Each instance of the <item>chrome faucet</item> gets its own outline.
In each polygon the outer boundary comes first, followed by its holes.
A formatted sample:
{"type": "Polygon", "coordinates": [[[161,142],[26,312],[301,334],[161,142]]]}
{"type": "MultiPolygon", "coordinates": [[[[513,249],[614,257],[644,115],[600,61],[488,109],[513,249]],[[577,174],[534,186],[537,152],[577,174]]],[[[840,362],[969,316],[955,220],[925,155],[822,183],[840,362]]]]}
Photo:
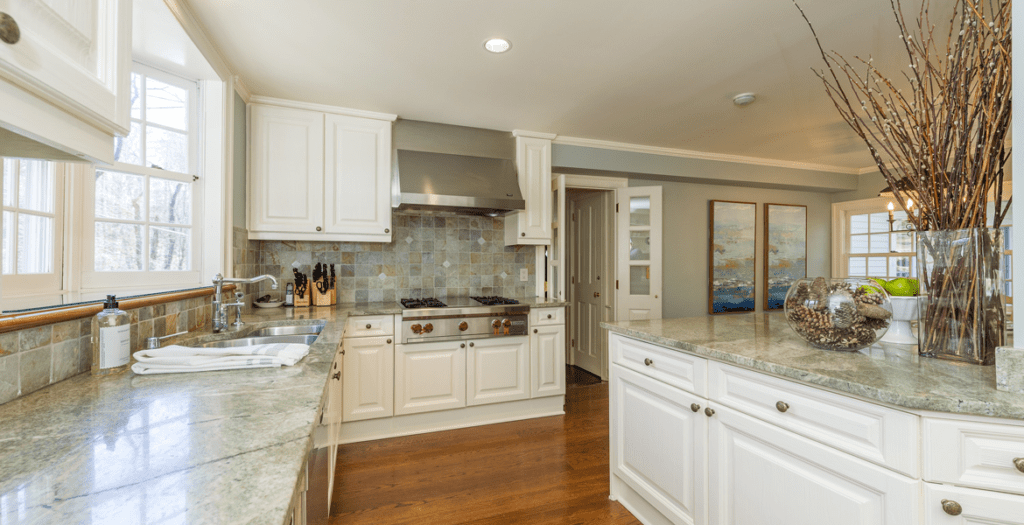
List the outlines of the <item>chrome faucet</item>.
{"type": "Polygon", "coordinates": [[[278,289],[278,282],[276,278],[270,275],[262,275],[248,279],[230,278],[225,278],[222,274],[218,273],[213,277],[213,283],[215,286],[215,295],[213,303],[213,314],[212,329],[214,333],[219,333],[227,329],[228,325],[228,308],[233,306],[238,308],[238,312],[236,322],[232,325],[237,327],[243,325],[241,321],[241,309],[245,304],[242,300],[243,294],[236,292],[236,302],[224,304],[223,299],[223,283],[249,284],[253,284],[269,279],[272,283],[271,288],[275,290],[278,289]]]}

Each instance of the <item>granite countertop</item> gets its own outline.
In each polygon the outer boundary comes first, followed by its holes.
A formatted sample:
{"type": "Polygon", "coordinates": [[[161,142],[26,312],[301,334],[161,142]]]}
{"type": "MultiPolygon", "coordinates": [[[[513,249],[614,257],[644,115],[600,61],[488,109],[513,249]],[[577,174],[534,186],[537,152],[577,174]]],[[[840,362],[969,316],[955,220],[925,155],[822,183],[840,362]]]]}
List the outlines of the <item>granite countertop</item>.
{"type": "Polygon", "coordinates": [[[733,315],[607,323],[600,325],[613,332],[715,360],[769,373],[802,383],[824,387],[863,398],[909,409],[1019,419],[1024,419],[1024,395],[996,390],[995,366],[979,366],[919,357],[915,347],[900,345],[876,345],[858,352],[832,352],[813,348],[789,328],[782,313],[733,315]]]}

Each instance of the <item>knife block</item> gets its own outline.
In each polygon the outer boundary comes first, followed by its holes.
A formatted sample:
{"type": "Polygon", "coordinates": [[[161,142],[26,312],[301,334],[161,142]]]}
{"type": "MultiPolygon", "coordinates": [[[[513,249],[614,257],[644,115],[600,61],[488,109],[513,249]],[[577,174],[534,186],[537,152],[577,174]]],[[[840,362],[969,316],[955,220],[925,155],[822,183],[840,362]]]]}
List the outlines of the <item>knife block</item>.
{"type": "Polygon", "coordinates": [[[294,307],[298,308],[301,307],[310,307],[310,290],[307,289],[305,296],[300,296],[296,293],[294,297],[294,307]]]}
{"type": "Polygon", "coordinates": [[[336,287],[332,287],[329,291],[330,297],[330,304],[332,305],[336,305],[337,303],[337,292],[336,287]]]}
{"type": "Polygon", "coordinates": [[[312,302],[314,306],[329,306],[332,304],[331,299],[331,292],[329,289],[327,293],[321,293],[314,284],[311,285],[310,290],[312,297],[312,302]]]}

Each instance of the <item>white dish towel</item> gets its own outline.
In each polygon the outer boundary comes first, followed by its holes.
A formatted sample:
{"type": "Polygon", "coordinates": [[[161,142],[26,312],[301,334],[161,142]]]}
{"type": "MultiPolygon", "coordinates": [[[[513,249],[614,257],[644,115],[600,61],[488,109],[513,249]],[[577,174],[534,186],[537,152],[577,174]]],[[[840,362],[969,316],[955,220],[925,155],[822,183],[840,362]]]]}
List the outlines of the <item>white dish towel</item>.
{"type": "Polygon", "coordinates": [[[227,348],[196,348],[173,345],[162,348],[135,352],[134,357],[138,362],[132,365],[132,370],[137,374],[152,374],[173,373],[292,366],[308,354],[310,345],[302,344],[289,344],[279,343],[227,348]]]}

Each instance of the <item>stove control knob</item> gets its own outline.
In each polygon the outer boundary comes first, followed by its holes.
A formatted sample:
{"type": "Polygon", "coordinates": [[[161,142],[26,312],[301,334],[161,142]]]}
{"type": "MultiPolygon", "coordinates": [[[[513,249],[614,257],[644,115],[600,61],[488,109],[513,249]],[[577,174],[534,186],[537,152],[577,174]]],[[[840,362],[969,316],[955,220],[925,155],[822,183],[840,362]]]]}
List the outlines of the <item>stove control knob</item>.
{"type": "Polygon", "coordinates": [[[423,328],[423,333],[430,333],[432,332],[434,327],[431,323],[427,323],[423,328]]]}
{"type": "Polygon", "coordinates": [[[422,331],[422,326],[419,324],[414,324],[410,327],[412,331],[412,332],[416,334],[420,334],[422,331]]]}
{"type": "Polygon", "coordinates": [[[510,320],[508,319],[504,319],[502,322],[502,327],[503,325],[506,329],[507,328],[511,327],[512,324],[510,320]]]}
{"type": "Polygon", "coordinates": [[[502,322],[497,319],[494,319],[491,324],[492,327],[496,329],[500,327],[502,322]]]}
{"type": "Polygon", "coordinates": [[[468,324],[468,323],[464,321],[459,324],[459,330],[464,332],[464,331],[468,330],[469,325],[468,324]]]}

